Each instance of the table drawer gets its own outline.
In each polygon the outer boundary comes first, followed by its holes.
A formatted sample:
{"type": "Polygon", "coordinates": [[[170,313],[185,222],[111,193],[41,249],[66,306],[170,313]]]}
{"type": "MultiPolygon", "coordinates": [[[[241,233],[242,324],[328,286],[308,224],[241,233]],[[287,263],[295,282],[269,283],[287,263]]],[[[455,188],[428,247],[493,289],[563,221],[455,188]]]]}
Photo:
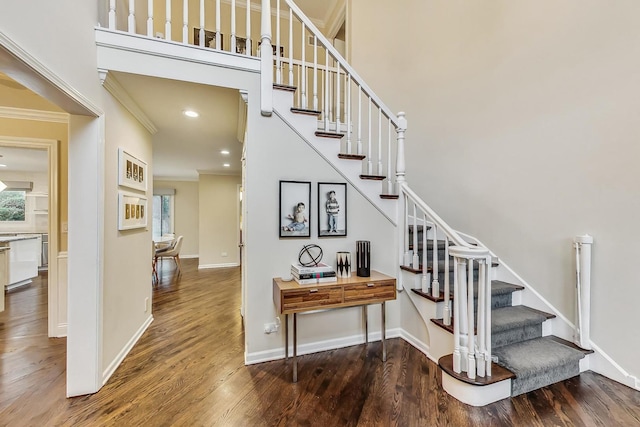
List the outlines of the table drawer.
{"type": "Polygon", "coordinates": [[[304,289],[288,290],[283,293],[282,308],[282,312],[291,311],[298,311],[302,309],[309,310],[317,308],[321,308],[327,305],[340,304],[342,301],[342,287],[337,286],[335,287],[309,287],[304,289]]]}
{"type": "Polygon", "coordinates": [[[391,300],[396,298],[396,286],[394,281],[387,281],[381,282],[366,283],[354,285],[348,285],[344,286],[344,297],[345,303],[361,302],[385,300],[391,300]]]}

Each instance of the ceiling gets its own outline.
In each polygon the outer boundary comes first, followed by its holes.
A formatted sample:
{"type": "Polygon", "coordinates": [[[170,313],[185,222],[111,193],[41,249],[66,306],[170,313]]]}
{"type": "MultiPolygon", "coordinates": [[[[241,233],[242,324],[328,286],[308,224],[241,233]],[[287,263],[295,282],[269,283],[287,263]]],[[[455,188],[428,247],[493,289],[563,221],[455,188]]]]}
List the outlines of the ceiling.
{"type": "MultiPolygon", "coordinates": [[[[238,140],[238,111],[241,98],[237,90],[117,72],[110,73],[158,130],[153,136],[153,171],[155,179],[197,180],[200,173],[226,174],[241,174],[242,145],[238,140]],[[188,108],[199,112],[199,118],[188,118],[182,114],[188,108]],[[221,153],[228,150],[228,154],[221,153]]],[[[0,95],[7,91],[12,99],[11,105],[5,102],[6,97],[2,95],[0,104],[14,107],[53,111],[60,111],[59,108],[25,88],[5,75],[0,74],[0,95]]],[[[340,0],[296,0],[296,4],[315,22],[324,23],[340,0]]],[[[20,156],[22,162],[31,157],[36,160],[37,156],[20,156]]],[[[20,169],[29,167],[21,164],[20,169]]]]}

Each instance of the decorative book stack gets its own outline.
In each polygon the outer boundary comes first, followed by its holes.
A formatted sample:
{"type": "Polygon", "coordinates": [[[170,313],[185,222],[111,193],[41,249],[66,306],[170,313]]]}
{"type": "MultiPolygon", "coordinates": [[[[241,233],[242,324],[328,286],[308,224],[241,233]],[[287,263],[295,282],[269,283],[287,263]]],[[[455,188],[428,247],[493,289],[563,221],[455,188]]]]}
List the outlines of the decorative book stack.
{"type": "Polygon", "coordinates": [[[292,264],[291,269],[291,274],[295,281],[302,285],[335,282],[337,281],[336,271],[329,265],[323,263],[319,263],[314,266],[304,266],[300,264],[292,264]]]}

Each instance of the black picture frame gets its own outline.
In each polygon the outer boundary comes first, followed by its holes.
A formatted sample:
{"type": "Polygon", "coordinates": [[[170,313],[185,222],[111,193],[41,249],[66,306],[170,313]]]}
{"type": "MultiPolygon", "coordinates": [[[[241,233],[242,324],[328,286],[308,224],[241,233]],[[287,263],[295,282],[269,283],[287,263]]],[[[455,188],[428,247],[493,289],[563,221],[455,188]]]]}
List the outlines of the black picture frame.
{"type": "Polygon", "coordinates": [[[318,224],[318,237],[322,238],[327,237],[347,237],[347,225],[348,221],[347,210],[347,187],[346,183],[318,182],[318,202],[317,206],[318,212],[317,220],[318,224]],[[330,192],[335,193],[335,204],[330,205],[330,192]]]}
{"type": "Polygon", "coordinates": [[[311,212],[311,182],[301,181],[291,181],[281,180],[279,183],[279,238],[310,238],[311,234],[311,220],[309,212],[311,212]],[[301,213],[303,219],[299,221],[295,218],[297,210],[300,204],[305,205],[301,213]]]}

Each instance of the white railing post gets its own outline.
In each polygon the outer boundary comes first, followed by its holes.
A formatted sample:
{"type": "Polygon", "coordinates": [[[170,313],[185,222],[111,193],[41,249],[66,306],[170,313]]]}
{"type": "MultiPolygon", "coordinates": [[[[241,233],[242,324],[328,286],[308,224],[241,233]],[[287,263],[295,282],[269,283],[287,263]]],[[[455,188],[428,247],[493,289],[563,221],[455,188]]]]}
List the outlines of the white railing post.
{"type": "MultiPolygon", "coordinates": [[[[216,0],[216,47],[217,51],[222,49],[221,31],[221,13],[220,0],[216,0]]],[[[204,29],[203,31],[204,24],[204,0],[200,0],[202,1],[201,11],[202,9],[201,26],[201,32],[200,34],[201,40],[204,40],[204,29]]]]}
{"type": "Polygon", "coordinates": [[[148,9],[147,30],[147,36],[149,37],[153,37],[154,35],[153,22],[154,5],[154,1],[152,0],[148,0],[148,9]]]}
{"type": "Polygon", "coordinates": [[[476,376],[476,369],[475,346],[474,337],[475,333],[474,328],[474,282],[474,275],[473,273],[474,263],[473,259],[469,259],[468,262],[467,291],[467,323],[468,321],[467,329],[468,333],[467,338],[467,376],[473,380],[476,376]]]}
{"type": "Polygon", "coordinates": [[[273,55],[271,41],[271,13],[270,0],[262,0],[261,23],[261,46],[260,50],[261,58],[261,114],[264,116],[271,116],[273,111],[273,55]]]}
{"type": "Polygon", "coordinates": [[[318,111],[318,79],[317,75],[318,71],[318,67],[317,44],[317,38],[318,37],[314,36],[313,55],[313,101],[312,105],[313,110],[318,111]]]}
{"type": "MultiPolygon", "coordinates": [[[[417,206],[414,202],[413,207],[413,240],[412,244],[413,248],[412,267],[415,271],[419,269],[418,241],[418,229],[417,220],[418,222],[417,213],[417,206]]],[[[426,247],[422,249],[426,252],[426,247]]]]}
{"type": "Polygon", "coordinates": [[[367,96],[368,102],[368,140],[367,163],[367,175],[373,175],[372,150],[372,100],[370,96],[367,96]]]}
{"type": "Polygon", "coordinates": [[[405,136],[405,132],[407,128],[407,121],[404,112],[399,112],[397,116],[398,116],[398,121],[396,130],[397,134],[397,144],[396,167],[396,182],[401,183],[405,182],[405,149],[404,144],[405,136]]]}
{"type": "Polygon", "coordinates": [[[454,340],[453,363],[453,370],[458,374],[462,372],[462,362],[463,360],[461,352],[461,337],[460,304],[456,303],[455,296],[460,296],[460,286],[464,281],[464,273],[466,269],[466,262],[454,256],[454,325],[454,340]]]}
{"type": "MultiPolygon", "coordinates": [[[[434,250],[432,252],[432,274],[431,295],[435,298],[439,298],[439,291],[440,293],[439,284],[439,275],[438,254],[437,247],[438,243],[437,240],[438,230],[436,225],[434,223],[433,228],[433,237],[432,241],[434,250]]],[[[444,272],[445,276],[449,272],[444,272]]]]}
{"type": "Polygon", "coordinates": [[[302,23],[301,34],[301,77],[300,75],[301,83],[301,109],[308,109],[307,96],[307,79],[306,72],[307,74],[306,59],[306,45],[305,41],[306,31],[306,27],[304,23],[302,23]]]}
{"type": "Polygon", "coordinates": [[[165,7],[166,12],[165,23],[165,39],[168,40],[172,40],[171,31],[171,0],[166,0],[165,7]]]}
{"type": "Polygon", "coordinates": [[[131,33],[135,33],[136,29],[135,28],[135,0],[129,0],[129,5],[128,26],[128,32],[131,33]]]}
{"type": "MultiPolygon", "coordinates": [[[[289,80],[288,84],[293,87],[294,83],[293,62],[293,12],[290,8],[289,13],[289,61],[288,70],[289,80]]],[[[297,91],[299,96],[300,92],[301,91],[297,91]]],[[[301,48],[304,49],[304,44],[301,48]]],[[[300,105],[300,103],[297,104],[300,105]]]]}
{"type": "Polygon", "coordinates": [[[346,99],[347,97],[346,104],[347,104],[346,109],[347,136],[346,143],[346,153],[351,154],[352,152],[352,122],[351,124],[352,119],[351,114],[352,110],[351,101],[351,78],[350,74],[346,74],[346,99]]]}
{"type": "Polygon", "coordinates": [[[590,336],[590,314],[591,258],[591,246],[593,243],[593,237],[587,234],[582,236],[577,236],[574,240],[576,252],[576,279],[577,301],[577,318],[575,336],[575,344],[584,349],[591,349],[590,336]]]}
{"type": "Polygon", "coordinates": [[[359,84],[358,87],[358,123],[356,148],[358,156],[362,154],[362,88],[359,84]]]}
{"type": "Polygon", "coordinates": [[[184,44],[188,44],[188,18],[189,20],[188,11],[188,0],[183,0],[183,37],[182,39],[184,44]]]}
{"type": "Polygon", "coordinates": [[[492,362],[491,357],[492,347],[491,343],[492,337],[491,324],[492,320],[491,303],[491,272],[492,260],[490,252],[485,259],[485,302],[485,350],[484,359],[486,376],[491,376],[491,366],[492,362]]]}
{"type": "Polygon", "coordinates": [[[111,30],[116,30],[116,0],[110,0],[109,3],[108,24],[108,28],[111,30]]]}

